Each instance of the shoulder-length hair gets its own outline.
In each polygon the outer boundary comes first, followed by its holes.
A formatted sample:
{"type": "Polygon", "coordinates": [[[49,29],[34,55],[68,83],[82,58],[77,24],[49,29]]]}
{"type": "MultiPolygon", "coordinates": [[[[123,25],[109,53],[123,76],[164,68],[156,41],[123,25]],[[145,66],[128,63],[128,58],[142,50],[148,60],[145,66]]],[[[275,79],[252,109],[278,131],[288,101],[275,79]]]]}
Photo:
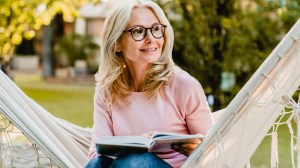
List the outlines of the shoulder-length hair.
{"type": "Polygon", "coordinates": [[[174,40],[174,32],[166,16],[161,8],[155,3],[149,0],[127,0],[120,4],[114,8],[106,18],[102,31],[101,38],[100,62],[98,71],[95,76],[97,82],[100,82],[102,91],[108,89],[111,97],[110,99],[112,103],[118,100],[124,99],[134,91],[133,79],[127,68],[123,68],[124,60],[120,54],[116,50],[116,45],[118,41],[130,20],[131,14],[133,9],[139,7],[146,7],[151,9],[156,15],[160,23],[167,25],[164,36],[164,43],[161,56],[160,57],[147,72],[146,82],[145,80],[144,90],[149,98],[153,98],[164,84],[167,84],[170,79],[174,65],[172,58],[172,52],[174,40]]]}

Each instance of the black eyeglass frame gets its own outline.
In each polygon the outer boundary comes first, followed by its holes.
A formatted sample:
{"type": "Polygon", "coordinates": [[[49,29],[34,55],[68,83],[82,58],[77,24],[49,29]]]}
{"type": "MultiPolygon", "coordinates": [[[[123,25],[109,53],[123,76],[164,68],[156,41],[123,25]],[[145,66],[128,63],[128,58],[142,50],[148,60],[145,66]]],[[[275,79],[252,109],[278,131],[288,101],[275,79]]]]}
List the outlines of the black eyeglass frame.
{"type": "Polygon", "coordinates": [[[161,24],[156,24],[151,27],[145,28],[147,27],[140,26],[136,26],[130,29],[125,30],[122,32],[129,32],[131,33],[131,37],[136,41],[140,41],[144,40],[147,35],[147,33],[148,31],[146,30],[150,29],[150,31],[153,37],[157,39],[159,39],[163,37],[165,32],[165,30],[167,27],[167,25],[161,24]],[[145,29],[145,33],[143,38],[139,40],[137,40],[134,38],[132,33],[133,29],[138,28],[136,27],[141,27],[145,29]],[[162,36],[160,37],[156,37],[153,35],[152,28],[154,28],[154,26],[156,26],[159,25],[163,27],[164,28],[162,34],[162,36]]]}

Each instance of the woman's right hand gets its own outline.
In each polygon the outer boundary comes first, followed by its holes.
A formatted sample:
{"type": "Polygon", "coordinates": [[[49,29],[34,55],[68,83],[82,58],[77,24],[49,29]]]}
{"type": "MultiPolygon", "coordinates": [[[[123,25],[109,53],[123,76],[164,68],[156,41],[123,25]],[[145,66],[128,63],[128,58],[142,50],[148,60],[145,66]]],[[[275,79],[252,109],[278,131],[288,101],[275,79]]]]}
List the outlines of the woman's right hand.
{"type": "Polygon", "coordinates": [[[175,143],[171,144],[171,149],[173,149],[173,150],[178,152],[186,156],[188,156],[198,147],[199,143],[175,143]]]}

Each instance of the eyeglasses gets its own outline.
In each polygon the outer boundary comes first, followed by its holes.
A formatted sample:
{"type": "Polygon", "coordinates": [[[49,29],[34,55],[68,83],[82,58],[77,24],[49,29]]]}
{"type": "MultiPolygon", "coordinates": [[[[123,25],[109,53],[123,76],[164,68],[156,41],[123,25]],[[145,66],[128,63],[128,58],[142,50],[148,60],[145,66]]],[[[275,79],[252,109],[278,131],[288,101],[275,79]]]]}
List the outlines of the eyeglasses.
{"type": "Polygon", "coordinates": [[[130,29],[122,31],[125,32],[130,32],[132,37],[135,41],[139,41],[143,40],[146,36],[147,34],[147,30],[150,29],[150,31],[154,38],[158,39],[164,36],[165,28],[168,26],[166,25],[161,24],[157,24],[155,25],[151,26],[153,27],[146,28],[142,26],[136,26],[130,29]]]}

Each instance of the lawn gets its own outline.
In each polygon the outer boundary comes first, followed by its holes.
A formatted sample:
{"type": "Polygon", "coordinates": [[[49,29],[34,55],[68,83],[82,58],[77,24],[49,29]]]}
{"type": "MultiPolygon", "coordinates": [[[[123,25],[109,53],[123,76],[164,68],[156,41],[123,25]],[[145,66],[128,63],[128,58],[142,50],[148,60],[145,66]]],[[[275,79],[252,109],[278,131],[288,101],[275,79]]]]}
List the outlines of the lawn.
{"type": "MultiPolygon", "coordinates": [[[[92,125],[93,101],[94,85],[60,84],[50,84],[46,83],[39,77],[35,75],[15,75],[14,80],[22,89],[22,90],[39,104],[54,115],[58,117],[62,118],[71,122],[84,127],[91,127],[92,125]]],[[[290,135],[287,126],[281,126],[278,133],[279,137],[278,143],[279,145],[279,167],[287,168],[292,167],[291,159],[290,144],[290,135]]],[[[251,159],[251,168],[265,168],[270,167],[271,136],[267,136],[260,145],[251,159]]]]}
{"type": "MultiPolygon", "coordinates": [[[[290,143],[290,134],[287,126],[286,125],[279,127],[278,134],[278,143],[279,167],[284,168],[292,168],[291,154],[290,143]]],[[[271,152],[271,136],[266,136],[258,148],[255,152],[251,159],[251,168],[270,168],[271,152]]],[[[297,156],[295,152],[294,155],[295,159],[297,159],[297,156]]],[[[293,136],[296,136],[296,132],[294,129],[295,135],[293,136]]],[[[296,141],[295,144],[293,145],[296,145],[296,141]]]]}
{"type": "Polygon", "coordinates": [[[83,127],[92,127],[93,103],[94,85],[65,84],[49,84],[44,82],[40,76],[27,74],[28,75],[14,75],[14,82],[30,97],[52,114],[57,117],[62,118],[83,127]]]}

